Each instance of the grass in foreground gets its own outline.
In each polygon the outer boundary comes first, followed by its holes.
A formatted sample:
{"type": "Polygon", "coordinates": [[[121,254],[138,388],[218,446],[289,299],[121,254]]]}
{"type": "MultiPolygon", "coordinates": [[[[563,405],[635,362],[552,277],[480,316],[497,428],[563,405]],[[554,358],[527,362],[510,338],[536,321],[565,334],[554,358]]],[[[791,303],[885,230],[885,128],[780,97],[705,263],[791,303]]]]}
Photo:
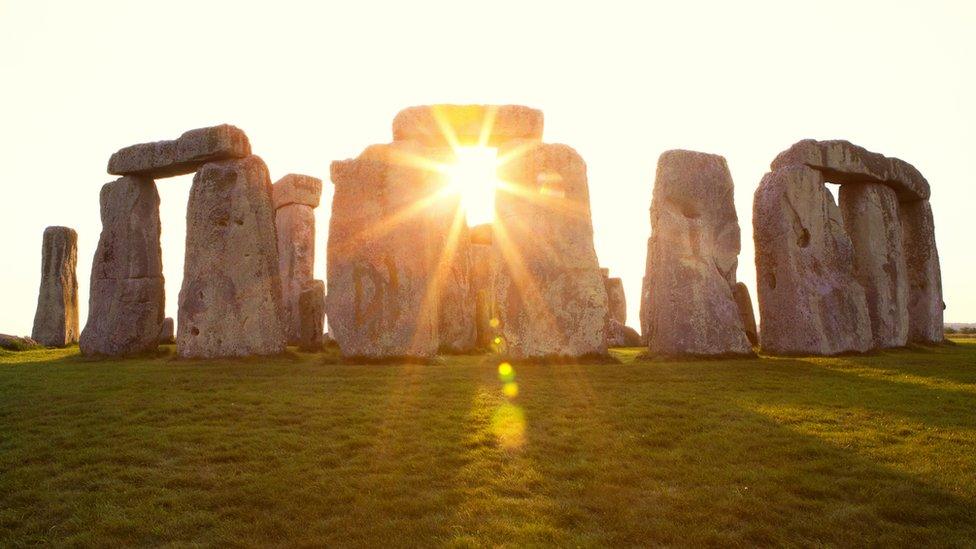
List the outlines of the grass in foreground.
{"type": "Polygon", "coordinates": [[[73,349],[0,353],[0,546],[34,543],[118,545],[200,544],[287,545],[648,545],[973,545],[976,541],[976,340],[950,347],[892,352],[863,357],[641,363],[634,360],[639,350],[621,351],[622,365],[515,366],[516,397],[505,396],[496,363],[485,357],[451,357],[437,365],[334,365],[325,355],[297,355],[270,360],[182,362],[168,356],[128,361],[84,361],[73,349]]]}

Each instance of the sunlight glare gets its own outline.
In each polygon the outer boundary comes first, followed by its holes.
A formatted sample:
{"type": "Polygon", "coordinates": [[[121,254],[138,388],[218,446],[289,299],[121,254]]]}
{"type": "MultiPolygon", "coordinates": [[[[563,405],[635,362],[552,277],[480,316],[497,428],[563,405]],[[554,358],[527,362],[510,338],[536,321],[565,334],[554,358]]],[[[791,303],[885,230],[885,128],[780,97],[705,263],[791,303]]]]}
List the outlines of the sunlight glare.
{"type": "Polygon", "coordinates": [[[497,158],[496,149],[478,146],[479,147],[460,147],[455,150],[456,160],[448,169],[450,188],[461,196],[461,206],[464,211],[469,227],[494,221],[495,193],[498,183],[496,175],[497,158]]]}

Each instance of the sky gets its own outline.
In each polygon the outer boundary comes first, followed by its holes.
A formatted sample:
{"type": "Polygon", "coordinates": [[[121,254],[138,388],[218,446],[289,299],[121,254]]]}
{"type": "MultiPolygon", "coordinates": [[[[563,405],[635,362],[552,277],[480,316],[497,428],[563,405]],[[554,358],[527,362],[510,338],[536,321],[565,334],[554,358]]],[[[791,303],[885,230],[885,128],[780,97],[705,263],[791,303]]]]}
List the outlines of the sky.
{"type": "MultiPolygon", "coordinates": [[[[324,179],[323,203],[317,210],[316,276],[324,279],[326,238],[332,187],[328,180],[330,161],[356,156],[366,145],[391,141],[391,119],[405,106],[445,102],[528,105],[545,111],[545,141],[572,145],[587,162],[596,247],[601,264],[625,282],[629,325],[638,326],[639,293],[650,227],[648,211],[658,155],[668,149],[688,149],[724,155],[731,169],[742,236],[738,276],[756,295],[751,216],[753,193],[775,155],[802,138],[843,139],[914,164],[930,181],[948,322],[976,322],[976,254],[972,253],[976,180],[976,3],[963,1],[679,2],[539,2],[496,0],[489,2],[243,2],[170,1],[166,2],[0,0],[0,235],[0,333],[30,334],[36,305],[43,228],[62,224],[78,230],[81,322],[87,317],[88,279],[100,228],[98,197],[101,185],[114,179],[104,171],[110,154],[129,144],[176,137],[188,129],[228,122],[244,129],[275,180],[292,171],[324,179]]],[[[192,176],[159,180],[167,316],[175,317],[182,276],[186,204],[192,176]]]]}

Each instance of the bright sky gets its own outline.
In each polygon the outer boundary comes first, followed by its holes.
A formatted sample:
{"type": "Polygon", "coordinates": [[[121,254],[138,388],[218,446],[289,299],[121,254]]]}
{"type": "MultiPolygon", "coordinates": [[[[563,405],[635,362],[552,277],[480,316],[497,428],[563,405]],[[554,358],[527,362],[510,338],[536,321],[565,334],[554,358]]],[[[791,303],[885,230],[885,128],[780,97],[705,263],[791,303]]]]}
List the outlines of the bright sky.
{"type": "MultiPolygon", "coordinates": [[[[390,141],[393,115],[404,106],[439,102],[518,103],[544,110],[546,141],[573,145],[587,162],[598,253],[602,264],[625,281],[630,325],[636,325],[649,224],[648,210],[658,154],[668,149],[683,148],[725,155],[732,171],[743,240],[738,275],[755,293],[751,218],[752,194],[776,154],[801,138],[840,138],[913,163],[930,180],[949,321],[976,321],[976,256],[973,252],[976,117],[976,3],[962,1],[682,2],[543,2],[496,0],[489,2],[267,2],[259,8],[242,1],[97,2],[0,1],[0,159],[4,168],[0,198],[0,333],[30,334],[36,304],[42,232],[47,225],[67,225],[78,230],[81,321],[87,316],[89,270],[100,230],[98,196],[109,154],[128,144],[175,137],[187,129],[228,122],[244,129],[276,179],[292,171],[328,179],[330,161],[355,156],[368,144],[390,141]]],[[[191,177],[160,180],[168,316],[174,317],[182,275],[186,203],[191,177]]],[[[318,218],[316,275],[323,279],[331,184],[327,183],[318,218]]]]}

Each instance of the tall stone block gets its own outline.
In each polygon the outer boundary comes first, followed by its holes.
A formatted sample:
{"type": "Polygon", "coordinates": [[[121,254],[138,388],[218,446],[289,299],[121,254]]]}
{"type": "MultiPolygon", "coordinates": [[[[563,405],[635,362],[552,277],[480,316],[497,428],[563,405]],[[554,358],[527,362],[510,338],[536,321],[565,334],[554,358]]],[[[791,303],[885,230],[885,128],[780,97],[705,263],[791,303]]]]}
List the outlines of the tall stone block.
{"type": "Polygon", "coordinates": [[[627,317],[626,300],[622,280],[621,278],[613,277],[605,277],[604,281],[606,290],[608,295],[608,306],[610,317],[620,323],[625,325],[627,317]]]}
{"type": "Polygon", "coordinates": [[[81,335],[80,348],[84,355],[120,356],[151,351],[157,348],[164,315],[165,298],[161,256],[160,235],[159,198],[155,182],[148,177],[126,176],[102,186],[100,197],[102,229],[92,265],[88,320],[81,335]]]}
{"type": "Polygon", "coordinates": [[[299,350],[307,352],[316,352],[320,350],[323,344],[325,323],[325,286],[322,280],[313,280],[306,283],[299,294],[298,307],[300,319],[300,332],[298,342],[299,350]]]}
{"type": "Polygon", "coordinates": [[[283,319],[289,343],[297,344],[301,338],[301,315],[299,309],[299,297],[304,287],[312,281],[314,276],[315,219],[314,208],[318,205],[321,194],[321,180],[313,177],[290,173],[274,184],[273,190],[278,253],[279,271],[282,287],[283,319]]]}
{"type": "Polygon", "coordinates": [[[499,157],[517,151],[500,169],[500,178],[519,188],[519,192],[499,192],[496,197],[495,248],[497,255],[494,292],[498,307],[501,334],[508,354],[517,359],[540,359],[562,357],[603,356],[607,354],[606,329],[608,318],[608,298],[593,243],[593,234],[585,163],[575,150],[565,145],[512,141],[499,149],[499,157]]]}
{"type": "Polygon", "coordinates": [[[195,175],[188,203],[184,278],[179,297],[179,310],[177,326],[177,353],[182,358],[203,358],[277,354],[285,350],[286,334],[282,322],[281,290],[271,182],[267,168],[260,158],[252,155],[242,159],[216,162],[203,165],[195,175]]]}
{"type": "Polygon", "coordinates": [[[741,282],[737,282],[733,290],[733,296],[735,300],[741,321],[747,337],[751,345],[755,346],[759,344],[757,326],[751,296],[747,286],[741,282]]]}
{"type": "Polygon", "coordinates": [[[79,331],[78,306],[78,294],[76,273],[77,257],[77,234],[72,228],[54,226],[46,228],[43,235],[42,252],[42,269],[38,300],[31,338],[46,346],[61,347],[77,342],[79,331]]]}
{"type": "Polygon", "coordinates": [[[647,341],[650,352],[664,356],[700,356],[747,355],[752,353],[733,295],[740,244],[740,234],[733,198],[733,182],[725,160],[722,156],[689,151],[676,150],[664,152],[659,158],[651,208],[651,237],[648,250],[646,281],[648,290],[647,309],[647,341]]]}
{"type": "Polygon", "coordinates": [[[936,244],[933,214],[928,200],[899,203],[899,215],[902,231],[902,237],[908,276],[908,301],[909,341],[919,343],[940,343],[944,339],[943,315],[944,307],[939,256],[936,244]]]}
{"type": "Polygon", "coordinates": [[[908,299],[908,276],[899,211],[898,199],[895,190],[883,184],[874,183],[852,184],[841,185],[839,203],[847,232],[852,241],[855,278],[865,291],[866,300],[875,348],[886,348],[903,346],[908,342],[909,324],[908,299]]]}
{"type": "Polygon", "coordinates": [[[493,230],[490,224],[476,226],[471,228],[470,265],[470,288],[475,301],[476,349],[490,349],[494,340],[498,323],[497,316],[497,309],[494,296],[494,279],[496,255],[493,245],[493,230]]]}
{"type": "Polygon", "coordinates": [[[764,351],[777,354],[801,354],[830,355],[848,352],[865,352],[873,347],[870,321],[864,291],[854,276],[852,242],[846,232],[842,215],[826,187],[822,173],[803,165],[791,165],[766,174],[755,194],[753,217],[760,319],[760,340],[764,351]]]}

